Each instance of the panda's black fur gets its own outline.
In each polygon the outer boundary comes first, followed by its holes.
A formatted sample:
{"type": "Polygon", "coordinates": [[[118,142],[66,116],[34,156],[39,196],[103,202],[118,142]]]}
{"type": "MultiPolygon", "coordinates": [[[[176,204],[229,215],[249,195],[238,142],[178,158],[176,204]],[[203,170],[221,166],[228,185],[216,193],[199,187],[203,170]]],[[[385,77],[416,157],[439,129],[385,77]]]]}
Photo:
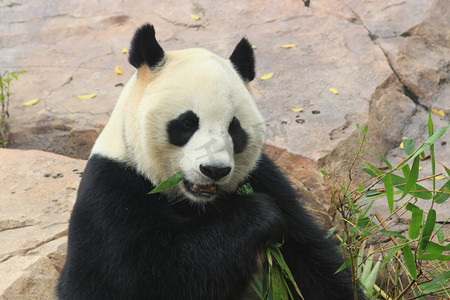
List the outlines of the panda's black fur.
{"type": "MultiPolygon", "coordinates": [[[[155,185],[128,163],[94,152],[89,159],[78,191],[78,195],[70,221],[67,260],[61,274],[57,288],[57,299],[178,299],[186,300],[215,299],[240,299],[248,287],[253,275],[260,265],[259,256],[270,242],[283,242],[282,252],[305,299],[354,299],[351,279],[347,270],[334,274],[343,262],[334,244],[324,237],[325,232],[317,227],[299,203],[298,196],[284,176],[269,158],[262,152],[256,166],[243,183],[249,182],[256,193],[249,195],[238,195],[235,191],[223,193],[212,201],[204,203],[201,208],[191,203],[188,198],[174,201],[163,193],[148,195],[155,185]]],[[[153,26],[147,25],[137,31],[130,54],[130,63],[137,67],[145,63],[151,68],[160,63],[165,55],[155,39],[153,26]]],[[[254,76],[253,53],[248,42],[244,41],[236,49],[231,60],[243,81],[250,81],[254,76]]],[[[172,134],[172,145],[183,146],[189,139],[189,133],[177,134],[182,126],[191,126],[188,131],[198,127],[198,117],[188,112],[188,122],[174,120],[167,125],[169,139],[172,134]]],[[[234,117],[228,130],[234,144],[234,152],[244,151],[248,141],[247,133],[242,129],[238,119],[234,117]]]]}

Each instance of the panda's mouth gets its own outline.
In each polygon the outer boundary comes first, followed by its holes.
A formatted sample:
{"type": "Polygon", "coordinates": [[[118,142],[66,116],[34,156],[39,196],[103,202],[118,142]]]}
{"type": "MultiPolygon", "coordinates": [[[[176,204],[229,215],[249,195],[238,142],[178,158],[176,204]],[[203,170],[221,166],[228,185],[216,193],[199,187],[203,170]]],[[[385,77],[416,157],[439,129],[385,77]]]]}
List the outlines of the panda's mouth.
{"type": "Polygon", "coordinates": [[[184,180],[184,185],[188,191],[198,196],[210,197],[216,194],[217,190],[217,186],[214,184],[199,184],[190,182],[186,180],[184,180]]]}

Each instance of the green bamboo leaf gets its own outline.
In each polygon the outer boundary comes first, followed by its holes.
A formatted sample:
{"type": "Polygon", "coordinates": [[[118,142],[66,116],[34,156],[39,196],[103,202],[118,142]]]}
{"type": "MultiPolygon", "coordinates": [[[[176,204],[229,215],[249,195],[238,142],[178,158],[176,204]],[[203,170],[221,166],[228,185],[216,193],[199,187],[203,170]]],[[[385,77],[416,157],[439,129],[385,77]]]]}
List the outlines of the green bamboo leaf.
{"type": "Polygon", "coordinates": [[[242,195],[247,195],[252,194],[255,192],[250,184],[251,183],[247,183],[243,185],[237,190],[237,194],[242,195]]]}
{"type": "Polygon", "coordinates": [[[284,279],[279,269],[279,268],[275,266],[271,268],[271,282],[272,290],[271,288],[272,294],[272,298],[275,299],[287,299],[287,293],[284,287],[283,281],[284,279]]]}
{"type": "Polygon", "coordinates": [[[363,133],[364,135],[367,134],[368,130],[368,125],[365,125],[364,130],[363,128],[363,133]]]}
{"type": "Polygon", "coordinates": [[[415,239],[419,236],[420,230],[422,224],[423,216],[423,210],[414,205],[410,203],[408,203],[406,209],[411,210],[412,214],[408,233],[411,239],[415,239]],[[410,208],[411,209],[408,209],[408,204],[410,208]]]}
{"type": "MultiPolygon", "coordinates": [[[[418,184],[416,184],[416,192],[410,192],[413,196],[418,198],[427,200],[432,199],[432,193],[422,186],[418,184]]],[[[395,188],[401,191],[404,191],[406,182],[405,179],[399,176],[394,174],[390,174],[392,178],[392,183],[395,188]]]]}
{"type": "Polygon", "coordinates": [[[410,191],[416,190],[416,182],[418,178],[419,170],[420,158],[416,157],[414,160],[411,170],[407,179],[405,187],[402,195],[400,199],[404,198],[410,191]]]}
{"type": "Polygon", "coordinates": [[[147,194],[153,194],[158,193],[165,190],[170,188],[174,186],[183,180],[184,176],[182,172],[180,171],[170,177],[165,181],[156,187],[151,191],[147,194]]]}
{"type": "Polygon", "coordinates": [[[434,227],[434,229],[436,233],[436,237],[437,237],[440,244],[443,244],[445,240],[444,234],[442,228],[439,224],[435,224],[434,227]]]}
{"type": "Polygon", "coordinates": [[[444,193],[437,193],[435,197],[435,203],[440,204],[444,203],[450,196],[450,180],[448,180],[441,188],[439,191],[441,191],[444,193]]]}
{"type": "Polygon", "coordinates": [[[357,275],[359,278],[362,273],[362,266],[364,257],[364,253],[366,242],[365,240],[361,245],[359,251],[358,250],[357,263],[357,275]]]}
{"type": "Polygon", "coordinates": [[[380,176],[384,174],[386,172],[384,172],[381,170],[380,170],[376,167],[370,163],[366,161],[364,161],[369,167],[373,172],[377,174],[377,176],[380,176]]]}
{"type": "Polygon", "coordinates": [[[279,248],[280,247],[276,248],[272,248],[271,252],[276,261],[286,275],[286,277],[290,280],[297,292],[299,296],[303,299],[303,297],[293,276],[283,257],[279,248]]]}
{"type": "Polygon", "coordinates": [[[260,299],[262,299],[264,298],[264,294],[263,290],[262,283],[258,277],[259,276],[253,275],[253,278],[251,282],[250,283],[251,286],[255,292],[256,293],[257,293],[260,299]]]}
{"type": "Polygon", "coordinates": [[[430,147],[430,145],[434,144],[439,138],[443,136],[450,127],[450,125],[447,125],[439,130],[435,133],[429,138],[428,137],[427,141],[422,144],[418,149],[415,154],[410,157],[405,163],[406,164],[408,164],[424,151],[430,147]]]}
{"type": "Polygon", "coordinates": [[[378,273],[381,263],[379,260],[375,265],[370,273],[366,279],[364,283],[365,288],[371,293],[374,291],[373,287],[375,283],[378,273]]]}
{"type": "Polygon", "coordinates": [[[422,236],[419,242],[419,254],[421,254],[426,247],[433,231],[434,227],[436,223],[436,212],[435,210],[431,208],[428,213],[426,221],[422,231],[422,236]]]}
{"type": "Polygon", "coordinates": [[[379,232],[387,235],[396,237],[400,238],[404,240],[407,238],[401,234],[397,232],[384,230],[376,230],[379,232]]]}
{"type": "Polygon", "coordinates": [[[334,233],[337,228],[337,225],[328,230],[324,237],[326,238],[324,239],[327,239],[334,233]]]}
{"type": "Polygon", "coordinates": [[[426,246],[425,251],[426,251],[432,254],[436,255],[436,257],[438,257],[442,254],[446,247],[443,246],[438,244],[431,241],[429,241],[426,246]]]}
{"type": "Polygon", "coordinates": [[[359,167],[357,168],[363,171],[368,174],[374,178],[378,177],[377,174],[370,169],[368,168],[363,168],[359,167]]]}
{"type": "Polygon", "coordinates": [[[394,192],[392,182],[392,177],[389,175],[387,175],[383,177],[384,188],[385,188],[387,199],[390,211],[391,215],[393,211],[394,197],[394,192]]]}
{"type": "Polygon", "coordinates": [[[365,262],[362,273],[360,278],[361,282],[365,282],[370,273],[371,269],[372,269],[373,255],[371,255],[373,251],[373,247],[371,245],[368,252],[368,255],[365,262]]]}
{"type": "Polygon", "coordinates": [[[414,280],[417,280],[417,271],[413,253],[409,245],[405,245],[402,249],[402,252],[404,257],[405,263],[411,275],[414,280]]]}
{"type": "Polygon", "coordinates": [[[346,260],[338,269],[334,274],[336,274],[340,272],[346,268],[351,264],[350,258],[346,260]]]}
{"type": "Polygon", "coordinates": [[[415,141],[411,139],[403,139],[404,150],[405,154],[409,156],[410,155],[414,152],[415,146],[415,141]]]}
{"type": "Polygon", "coordinates": [[[402,245],[398,245],[394,247],[384,259],[381,265],[381,268],[383,268],[392,258],[395,254],[399,252],[402,247],[402,245]]]}
{"type": "Polygon", "coordinates": [[[360,145],[362,142],[362,138],[360,129],[360,125],[357,123],[356,122],[357,131],[360,145]]]}
{"type": "MultiPolygon", "coordinates": [[[[435,159],[434,144],[433,144],[431,145],[430,146],[430,153],[431,161],[432,175],[435,175],[436,173],[435,159]]],[[[428,131],[430,138],[434,133],[434,126],[432,121],[431,112],[430,110],[428,120],[428,131]]],[[[436,180],[434,176],[432,180],[433,182],[433,191],[437,190],[436,189],[436,180]]]]}
{"type": "Polygon", "coordinates": [[[440,275],[429,282],[423,283],[419,285],[422,290],[422,293],[425,294],[431,293],[439,290],[443,287],[448,287],[450,283],[450,271],[446,271],[440,275]]]}

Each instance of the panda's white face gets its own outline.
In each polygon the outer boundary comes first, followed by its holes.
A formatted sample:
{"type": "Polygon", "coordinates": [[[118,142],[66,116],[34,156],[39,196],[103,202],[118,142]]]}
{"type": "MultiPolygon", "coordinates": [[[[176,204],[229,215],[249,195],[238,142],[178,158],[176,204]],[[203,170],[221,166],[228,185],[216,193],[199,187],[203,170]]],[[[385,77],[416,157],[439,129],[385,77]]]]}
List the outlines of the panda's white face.
{"type": "Polygon", "coordinates": [[[180,170],[184,176],[183,182],[164,192],[174,198],[184,196],[197,203],[204,203],[213,199],[222,193],[234,191],[256,165],[261,149],[264,137],[265,127],[263,120],[244,82],[231,62],[203,49],[189,49],[165,53],[162,66],[151,70],[145,63],[141,66],[125,87],[109,121],[94,147],[93,152],[108,156],[131,165],[150,180],[154,185],[158,185],[180,170]]]}

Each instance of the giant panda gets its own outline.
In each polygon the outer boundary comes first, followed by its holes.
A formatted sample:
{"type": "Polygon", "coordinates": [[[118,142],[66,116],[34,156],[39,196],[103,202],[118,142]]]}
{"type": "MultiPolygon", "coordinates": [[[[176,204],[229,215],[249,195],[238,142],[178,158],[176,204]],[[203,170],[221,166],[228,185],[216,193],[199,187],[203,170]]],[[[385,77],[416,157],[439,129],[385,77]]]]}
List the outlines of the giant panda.
{"type": "Polygon", "coordinates": [[[317,227],[299,203],[297,194],[274,163],[261,151],[264,139],[265,124],[249,91],[249,82],[255,78],[254,54],[251,46],[245,38],[240,41],[228,60],[203,49],[190,49],[165,52],[157,42],[153,25],[147,24],[139,28],[133,37],[128,60],[137,70],[124,88],[108,122],[95,143],[83,175],[69,225],[67,258],[59,279],[56,292],[58,299],[187,299],[242,299],[247,293],[252,276],[261,270],[261,255],[269,243],[282,242],[282,253],[305,299],[353,299],[352,283],[348,271],[334,273],[344,263],[332,242],[324,238],[324,231],[317,227]],[[183,175],[183,181],[167,190],[154,194],[148,193],[179,170],[183,175]],[[237,188],[249,182],[255,193],[246,195],[237,194],[237,188]]]}

